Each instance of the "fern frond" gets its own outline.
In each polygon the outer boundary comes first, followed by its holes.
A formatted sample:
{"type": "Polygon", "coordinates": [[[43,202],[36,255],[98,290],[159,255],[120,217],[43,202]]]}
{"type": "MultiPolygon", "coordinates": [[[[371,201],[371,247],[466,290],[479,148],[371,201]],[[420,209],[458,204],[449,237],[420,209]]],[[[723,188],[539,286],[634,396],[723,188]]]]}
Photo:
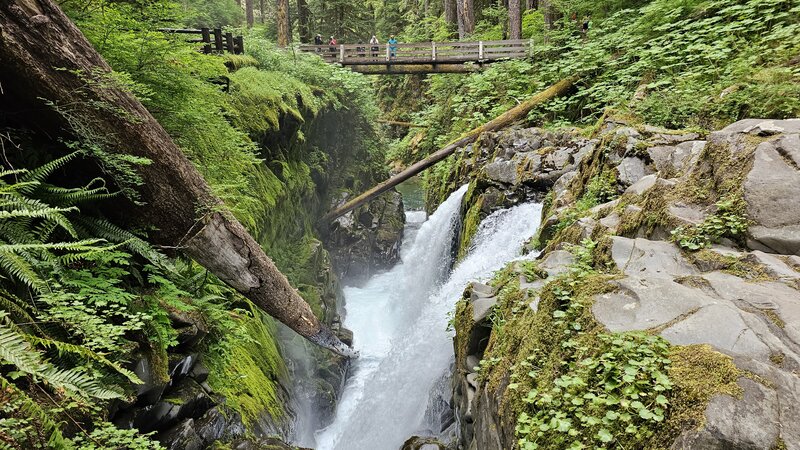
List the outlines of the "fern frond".
{"type": "MultiPolygon", "coordinates": [[[[80,154],[80,151],[76,151],[59,158],[58,158],[28,172],[21,177],[21,182],[26,182],[30,181],[41,182],[45,180],[54,171],[62,167],[75,158],[80,154]]],[[[30,193],[30,190],[25,190],[20,192],[30,193]]]]}
{"type": "Polygon", "coordinates": [[[143,381],[131,371],[124,368],[117,363],[110,360],[104,356],[93,351],[86,347],[46,338],[41,338],[32,336],[28,336],[28,340],[47,348],[54,349],[61,355],[68,353],[77,355],[85,359],[94,361],[104,365],[112,369],[122,375],[134,384],[143,384],[143,381]]]}
{"type": "Polygon", "coordinates": [[[124,398],[124,393],[116,387],[103,387],[98,380],[85,373],[72,369],[57,368],[43,358],[43,354],[32,347],[28,339],[38,339],[31,336],[26,336],[17,330],[7,319],[7,314],[0,312],[0,361],[5,361],[15,366],[17,370],[28,374],[46,383],[84,397],[92,397],[100,399],[124,398]]]}
{"type": "Polygon", "coordinates": [[[47,291],[47,283],[34,269],[29,260],[15,253],[8,253],[0,250],[0,266],[7,274],[23,283],[38,293],[43,293],[47,291]]]}
{"type": "Polygon", "coordinates": [[[91,235],[100,237],[108,240],[108,241],[122,244],[132,252],[143,257],[152,263],[158,265],[163,265],[167,258],[162,254],[156,250],[146,241],[127,230],[123,229],[112,223],[102,218],[88,217],[80,215],[76,219],[79,230],[84,231],[82,235],[91,235]]]}
{"type": "Polygon", "coordinates": [[[75,447],[71,441],[63,436],[60,425],[47,412],[25,393],[20,390],[12,383],[0,375],[0,389],[11,393],[20,405],[20,412],[26,416],[36,420],[41,424],[43,429],[47,434],[47,447],[54,450],[74,450],[75,447]]]}
{"type": "Polygon", "coordinates": [[[97,201],[113,198],[118,196],[120,192],[110,193],[105,184],[105,180],[101,178],[95,178],[84,187],[74,188],[66,188],[50,185],[41,185],[44,187],[42,196],[48,203],[62,207],[75,205],[82,202],[97,201]],[[95,188],[92,186],[97,183],[101,184],[95,188]]]}

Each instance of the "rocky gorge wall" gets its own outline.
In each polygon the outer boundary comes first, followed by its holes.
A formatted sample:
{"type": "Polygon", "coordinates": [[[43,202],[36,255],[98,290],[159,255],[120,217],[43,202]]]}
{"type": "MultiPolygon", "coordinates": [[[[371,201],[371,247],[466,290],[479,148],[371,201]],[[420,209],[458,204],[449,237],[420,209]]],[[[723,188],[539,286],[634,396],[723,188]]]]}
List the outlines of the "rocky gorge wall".
{"type": "Polygon", "coordinates": [[[472,179],[462,210],[464,221],[460,247],[463,254],[476,224],[492,210],[525,201],[544,201],[545,209],[541,232],[523,250],[539,256],[511,263],[488,284],[472,284],[459,302],[455,316],[453,404],[459,430],[458,449],[560,448],[800,449],[800,430],[797,426],[800,302],[800,120],[744,120],[706,136],[607,119],[589,132],[522,129],[494,133],[460,152],[451,174],[440,187],[472,179]]]}

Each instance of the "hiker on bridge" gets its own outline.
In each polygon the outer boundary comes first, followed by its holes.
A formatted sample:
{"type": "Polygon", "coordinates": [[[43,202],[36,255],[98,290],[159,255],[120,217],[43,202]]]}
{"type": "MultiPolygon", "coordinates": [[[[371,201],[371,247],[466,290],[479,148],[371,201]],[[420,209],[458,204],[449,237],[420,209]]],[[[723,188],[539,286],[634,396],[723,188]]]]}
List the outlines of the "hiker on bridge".
{"type": "Polygon", "coordinates": [[[316,34],[316,35],[314,38],[314,45],[318,47],[316,50],[318,53],[321,51],[321,48],[319,48],[321,46],[323,45],[323,40],[321,34],[316,34]]]}
{"type": "Polygon", "coordinates": [[[335,53],[336,52],[336,48],[337,42],[334,36],[330,36],[329,45],[329,50],[331,53],[335,53]]]}
{"type": "Polygon", "coordinates": [[[379,41],[376,35],[372,35],[371,40],[370,38],[369,44],[372,45],[371,50],[371,54],[372,58],[377,58],[378,56],[379,45],[379,41]]]}
{"type": "Polygon", "coordinates": [[[395,58],[397,53],[397,44],[398,42],[394,35],[392,34],[387,42],[388,45],[389,43],[389,48],[390,58],[395,58]]]}

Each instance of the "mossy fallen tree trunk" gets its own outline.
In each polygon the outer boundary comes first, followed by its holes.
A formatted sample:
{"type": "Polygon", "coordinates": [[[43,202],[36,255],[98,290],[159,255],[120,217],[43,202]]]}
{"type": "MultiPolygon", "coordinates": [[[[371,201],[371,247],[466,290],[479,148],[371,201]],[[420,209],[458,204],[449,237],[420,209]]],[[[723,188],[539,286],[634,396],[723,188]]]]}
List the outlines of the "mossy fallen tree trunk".
{"type": "Polygon", "coordinates": [[[240,222],[227,213],[220,200],[212,194],[205,180],[157,121],[132,94],[118,87],[108,65],[81,33],[52,0],[4,0],[0,5],[0,59],[3,63],[0,95],[11,95],[29,105],[39,104],[44,112],[46,101],[51,104],[50,111],[58,111],[54,122],[67,133],[89,139],[108,153],[148,158],[151,164],[136,166],[143,183],[138,191],[146,205],[132,208],[131,216],[155,227],[151,237],[155,243],[183,251],[249,299],[266,312],[312,342],[346,356],[352,356],[352,351],[318,320],[310,308],[240,222]]]}
{"type": "Polygon", "coordinates": [[[327,213],[322,219],[322,223],[327,223],[370,201],[383,193],[446,158],[458,149],[475,141],[483,133],[502,129],[525,117],[532,109],[541,104],[566,93],[578,79],[577,75],[564,79],[533,96],[524,102],[511,109],[494,119],[468,132],[458,139],[422,160],[410,166],[398,174],[379,184],[353,199],[327,213]]]}

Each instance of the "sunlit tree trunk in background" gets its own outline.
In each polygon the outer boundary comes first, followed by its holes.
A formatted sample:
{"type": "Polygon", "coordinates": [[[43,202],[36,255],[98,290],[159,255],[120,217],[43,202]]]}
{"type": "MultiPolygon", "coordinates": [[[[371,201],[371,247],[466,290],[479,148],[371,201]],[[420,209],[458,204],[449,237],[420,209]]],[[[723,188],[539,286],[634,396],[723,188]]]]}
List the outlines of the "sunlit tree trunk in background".
{"type": "Polygon", "coordinates": [[[457,25],[457,11],[456,0],[443,0],[444,17],[447,24],[450,25],[457,25]]]}
{"type": "Polygon", "coordinates": [[[246,19],[247,27],[250,28],[253,26],[254,22],[254,11],[253,0],[245,0],[245,7],[246,19]]]}
{"type": "Polygon", "coordinates": [[[307,0],[297,0],[296,5],[297,9],[299,33],[300,41],[303,43],[308,43],[312,41],[311,31],[309,27],[309,16],[310,14],[308,5],[307,0]]]}
{"type": "Polygon", "coordinates": [[[265,17],[266,13],[265,8],[265,0],[259,0],[260,21],[262,25],[263,24],[265,23],[265,17]]]}
{"type": "Polygon", "coordinates": [[[521,9],[520,0],[508,0],[509,22],[509,39],[521,39],[521,9]]]}
{"type": "Polygon", "coordinates": [[[544,16],[545,27],[549,30],[554,28],[555,23],[558,19],[558,12],[555,7],[553,7],[550,0],[538,0],[538,6],[541,10],[544,16]]]}
{"type": "Polygon", "coordinates": [[[285,47],[289,45],[290,38],[289,21],[289,4],[288,0],[277,0],[277,9],[276,13],[278,46],[285,47]]]}
{"type": "Polygon", "coordinates": [[[474,25],[475,21],[473,0],[456,0],[457,7],[459,39],[462,39],[474,32],[474,25]]]}

